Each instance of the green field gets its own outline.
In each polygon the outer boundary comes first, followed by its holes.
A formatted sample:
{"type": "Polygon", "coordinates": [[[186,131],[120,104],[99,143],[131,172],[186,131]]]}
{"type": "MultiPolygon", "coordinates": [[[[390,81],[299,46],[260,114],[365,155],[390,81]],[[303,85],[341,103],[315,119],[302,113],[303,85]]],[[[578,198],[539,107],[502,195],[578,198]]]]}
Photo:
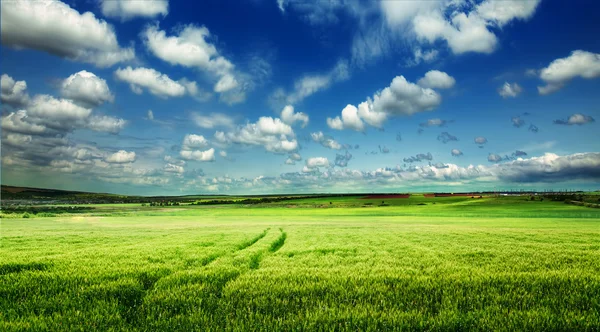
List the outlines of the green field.
{"type": "Polygon", "coordinates": [[[252,206],[225,205],[203,206],[143,207],[139,204],[119,205],[90,205],[92,211],[46,217],[4,215],[1,221],[0,274],[0,331],[26,330],[137,331],[308,330],[523,330],[600,331],[600,210],[550,201],[529,201],[527,197],[489,198],[427,198],[416,196],[409,199],[309,198],[252,206]]]}

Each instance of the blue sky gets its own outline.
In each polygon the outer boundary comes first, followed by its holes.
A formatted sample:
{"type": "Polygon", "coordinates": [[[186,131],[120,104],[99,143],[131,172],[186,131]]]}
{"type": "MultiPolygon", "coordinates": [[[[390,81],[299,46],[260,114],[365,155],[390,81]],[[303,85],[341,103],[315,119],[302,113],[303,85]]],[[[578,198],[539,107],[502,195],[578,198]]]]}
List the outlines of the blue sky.
{"type": "Polygon", "coordinates": [[[2,64],[2,184],[135,194],[248,193],[379,191],[459,191],[522,188],[547,189],[600,189],[599,111],[600,92],[600,26],[596,19],[600,4],[593,1],[520,0],[342,1],[311,2],[280,0],[212,1],[198,2],[103,0],[95,1],[2,1],[2,64]]]}

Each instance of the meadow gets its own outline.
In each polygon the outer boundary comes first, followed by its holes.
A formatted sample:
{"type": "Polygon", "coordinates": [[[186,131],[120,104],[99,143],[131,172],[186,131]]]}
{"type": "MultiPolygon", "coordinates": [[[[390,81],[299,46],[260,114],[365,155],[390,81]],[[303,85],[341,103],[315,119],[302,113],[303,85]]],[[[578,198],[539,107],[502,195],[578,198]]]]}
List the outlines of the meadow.
{"type": "Polygon", "coordinates": [[[218,331],[363,330],[367,331],[430,330],[521,330],[600,331],[600,210],[545,200],[530,201],[527,197],[458,197],[428,198],[416,195],[408,199],[365,199],[358,197],[304,198],[249,206],[235,205],[150,207],[139,204],[112,204],[88,205],[94,209],[56,215],[37,216],[3,215],[0,232],[0,331],[78,330],[83,331],[218,331]]]}

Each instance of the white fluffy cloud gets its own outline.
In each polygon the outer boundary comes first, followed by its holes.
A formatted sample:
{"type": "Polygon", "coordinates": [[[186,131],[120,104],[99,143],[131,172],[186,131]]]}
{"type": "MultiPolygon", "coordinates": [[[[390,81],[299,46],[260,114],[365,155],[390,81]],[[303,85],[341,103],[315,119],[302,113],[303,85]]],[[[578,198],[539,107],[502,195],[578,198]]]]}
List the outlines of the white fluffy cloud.
{"type": "Polygon", "coordinates": [[[205,162],[211,162],[215,160],[215,149],[213,148],[207,149],[210,144],[210,142],[201,135],[189,134],[184,137],[181,150],[179,155],[184,159],[189,160],[193,160],[205,162]]]}
{"type": "Polygon", "coordinates": [[[418,85],[422,87],[427,88],[448,89],[453,87],[456,82],[454,78],[446,73],[436,70],[431,70],[426,73],[424,77],[418,80],[418,85]]]}
{"type": "Polygon", "coordinates": [[[264,117],[260,117],[256,123],[247,123],[246,125],[238,127],[235,131],[227,132],[217,131],[214,136],[216,143],[221,145],[238,144],[246,145],[263,146],[267,151],[275,153],[290,153],[298,150],[298,143],[295,137],[295,133],[291,127],[278,118],[264,117]]]}
{"type": "Polygon", "coordinates": [[[600,54],[579,50],[575,50],[567,57],[554,60],[549,66],[540,71],[540,78],[547,84],[544,86],[538,86],[538,92],[542,95],[550,94],[559,90],[567,83],[574,78],[579,77],[586,79],[591,79],[600,77],[600,54]]]}
{"type": "Polygon", "coordinates": [[[560,119],[556,120],[554,120],[554,124],[567,125],[582,125],[590,123],[595,122],[595,119],[591,116],[578,113],[576,113],[571,115],[568,119],[564,120],[560,119]]]}
{"type": "Polygon", "coordinates": [[[204,151],[198,150],[181,150],[180,152],[180,156],[185,159],[188,160],[193,160],[205,162],[210,162],[215,160],[215,151],[214,147],[204,151]]]}
{"type": "Polygon", "coordinates": [[[218,127],[233,127],[235,124],[235,120],[231,117],[225,114],[221,113],[211,113],[206,115],[192,111],[191,116],[192,121],[198,126],[202,128],[210,129],[218,127]]]}
{"type": "Polygon", "coordinates": [[[93,115],[87,119],[87,128],[93,130],[93,131],[104,132],[113,134],[117,134],[126,126],[127,122],[126,120],[109,116],[99,116],[93,115]]]}
{"type": "Polygon", "coordinates": [[[201,135],[189,134],[184,137],[182,145],[182,149],[189,150],[200,148],[206,148],[210,145],[209,144],[208,140],[206,139],[201,135]]]}
{"type": "Polygon", "coordinates": [[[489,28],[490,26],[501,27],[514,20],[526,20],[532,16],[541,0],[522,1],[518,0],[487,0],[477,5],[471,6],[459,1],[430,1],[437,7],[427,11],[423,10],[413,11],[412,27],[418,39],[432,43],[439,39],[445,40],[453,53],[460,54],[468,52],[491,53],[497,48],[498,40],[496,36],[489,28]],[[448,11],[451,15],[445,15],[448,11]]]}
{"type": "Polygon", "coordinates": [[[364,123],[360,118],[358,114],[358,109],[353,105],[348,104],[342,111],[340,116],[333,118],[327,118],[327,123],[330,128],[337,130],[349,129],[361,132],[364,131],[364,123]]]}
{"type": "Polygon", "coordinates": [[[106,102],[113,102],[114,98],[105,80],[98,77],[93,73],[83,70],[70,76],[62,82],[61,89],[61,94],[65,97],[80,103],[84,106],[88,107],[92,107],[100,105],[106,102]]]}
{"type": "Polygon", "coordinates": [[[364,131],[364,125],[363,121],[374,127],[381,127],[383,123],[389,116],[406,115],[411,115],[415,113],[431,110],[440,105],[442,98],[437,92],[429,88],[424,88],[416,84],[409,82],[402,76],[397,76],[393,80],[389,87],[375,93],[373,98],[369,98],[363,103],[359,104],[358,108],[352,105],[347,105],[342,111],[341,117],[331,118],[326,119],[330,128],[339,130],[346,129],[352,129],[358,131],[364,131]]]}
{"type": "Polygon", "coordinates": [[[290,105],[286,105],[283,109],[280,116],[281,120],[285,123],[289,125],[293,125],[296,122],[301,122],[303,128],[308,124],[309,120],[309,116],[306,114],[302,112],[294,112],[294,107],[290,105]]]}
{"type": "Polygon", "coordinates": [[[315,132],[310,134],[313,141],[320,144],[324,147],[331,149],[338,150],[342,148],[342,145],[336,141],[331,137],[323,134],[323,132],[319,131],[320,132],[315,132]]]}
{"type": "Polygon", "coordinates": [[[98,68],[111,66],[119,62],[131,60],[135,57],[133,48],[120,48],[113,27],[103,20],[97,19],[91,11],[82,14],[61,1],[49,0],[39,1],[2,1],[0,26],[2,44],[19,49],[26,48],[38,50],[77,61],[95,64],[98,68]]]}
{"type": "Polygon", "coordinates": [[[224,93],[237,87],[238,83],[234,75],[234,66],[229,60],[222,56],[214,45],[207,41],[212,36],[206,27],[199,27],[192,25],[185,26],[180,30],[178,35],[169,36],[163,31],[158,29],[158,26],[154,25],[148,27],[142,34],[145,43],[150,52],[159,58],[173,65],[180,65],[186,67],[196,68],[209,74],[214,76],[217,80],[214,87],[215,92],[224,93]]]}
{"type": "Polygon", "coordinates": [[[185,171],[184,167],[179,165],[168,163],[163,167],[164,172],[170,173],[183,174],[185,171]]]}
{"type": "Polygon", "coordinates": [[[3,104],[7,104],[17,108],[25,106],[29,101],[29,96],[27,93],[27,85],[25,81],[16,81],[10,76],[6,74],[3,74],[0,79],[1,91],[0,100],[3,104]]]}
{"type": "Polygon", "coordinates": [[[498,89],[498,94],[504,98],[514,98],[518,96],[522,91],[522,89],[520,85],[516,83],[512,83],[506,82],[498,89]]]}
{"type": "Polygon", "coordinates": [[[323,157],[313,157],[311,158],[307,158],[306,163],[306,167],[309,169],[314,169],[320,167],[329,167],[330,164],[327,158],[323,157]]]}
{"type": "Polygon", "coordinates": [[[144,88],[154,95],[163,98],[184,96],[186,93],[193,96],[198,92],[195,82],[191,82],[186,80],[175,81],[165,74],[163,74],[151,68],[138,67],[134,69],[128,66],[127,68],[122,69],[120,68],[115,71],[115,78],[122,81],[129,83],[131,89],[134,93],[141,94],[144,88]]]}
{"type": "Polygon", "coordinates": [[[119,150],[119,151],[110,155],[105,158],[106,163],[118,163],[116,164],[130,163],[134,162],[136,159],[136,153],[134,152],[130,152],[123,150],[119,150]]]}
{"type": "Polygon", "coordinates": [[[101,9],[104,16],[111,17],[117,17],[124,21],[137,17],[151,18],[159,15],[166,16],[169,8],[168,4],[168,0],[147,0],[143,1],[137,0],[101,0],[101,9]]]}

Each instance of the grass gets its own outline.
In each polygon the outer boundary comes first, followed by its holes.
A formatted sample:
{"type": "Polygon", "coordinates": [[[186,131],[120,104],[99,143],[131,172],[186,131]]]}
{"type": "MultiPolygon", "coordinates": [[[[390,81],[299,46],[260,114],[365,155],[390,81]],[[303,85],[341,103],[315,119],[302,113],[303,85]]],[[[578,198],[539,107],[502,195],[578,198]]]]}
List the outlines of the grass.
{"type": "Polygon", "coordinates": [[[418,196],[404,201],[384,200],[391,206],[378,207],[382,200],[342,199],[305,199],[249,208],[236,207],[144,208],[138,206],[101,207],[86,215],[2,219],[0,250],[0,331],[78,330],[188,331],[261,330],[556,330],[598,331],[600,327],[600,217],[597,210],[554,202],[529,202],[512,198],[490,199],[439,198],[434,201],[418,196]]]}

